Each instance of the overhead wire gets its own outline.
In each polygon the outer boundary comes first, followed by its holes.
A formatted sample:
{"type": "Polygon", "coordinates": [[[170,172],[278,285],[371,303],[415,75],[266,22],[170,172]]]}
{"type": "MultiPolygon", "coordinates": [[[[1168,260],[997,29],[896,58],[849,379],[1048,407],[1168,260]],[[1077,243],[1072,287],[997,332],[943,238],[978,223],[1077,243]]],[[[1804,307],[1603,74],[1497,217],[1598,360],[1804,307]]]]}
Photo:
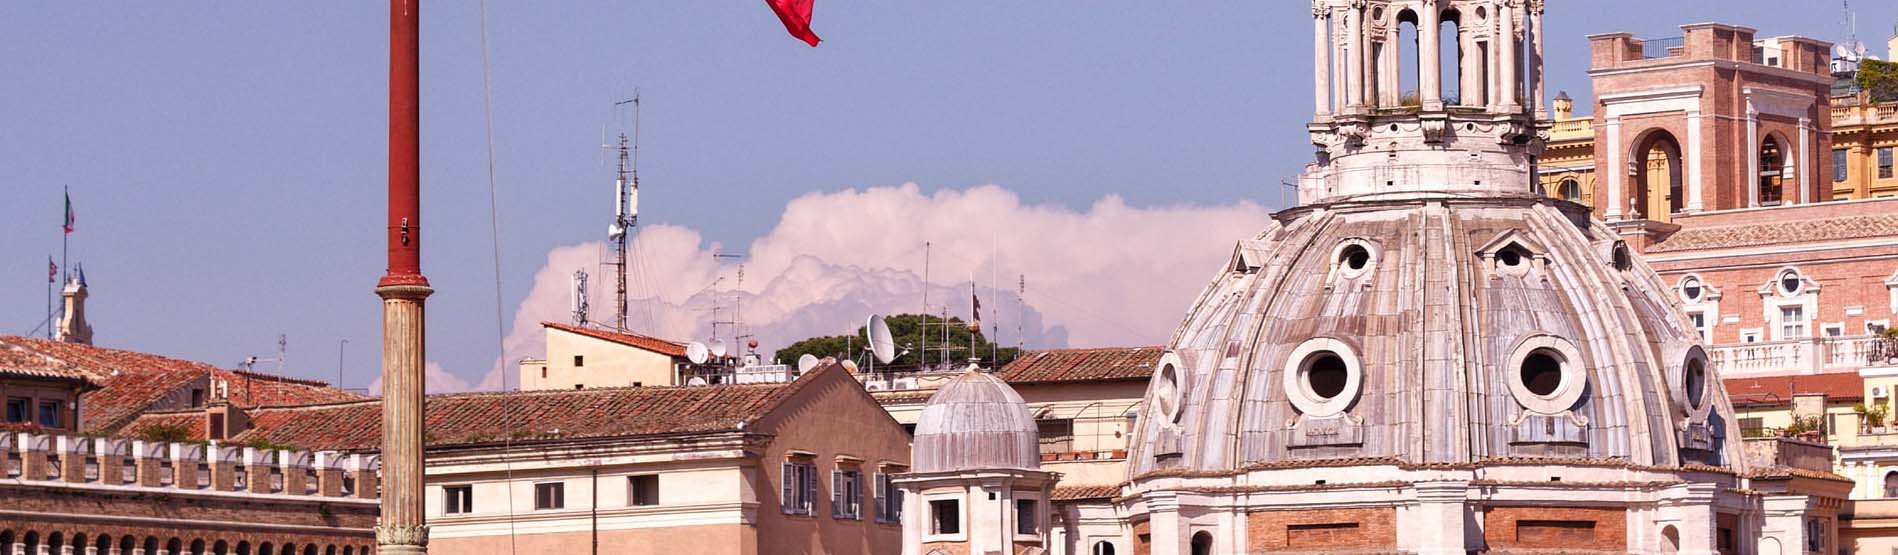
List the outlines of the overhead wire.
{"type": "MultiPolygon", "coordinates": [[[[482,59],[485,127],[487,158],[486,165],[490,205],[490,222],[493,269],[497,356],[501,365],[501,383],[503,392],[507,391],[506,331],[501,268],[501,248],[499,229],[498,189],[495,168],[496,155],[492,103],[492,82],[488,35],[487,0],[479,2],[480,19],[480,44],[482,59]]],[[[516,536],[513,514],[514,509],[512,465],[508,455],[511,451],[511,442],[514,435],[514,422],[509,411],[509,394],[495,395],[508,434],[503,439],[503,461],[507,484],[507,504],[510,553],[517,553],[516,536]]]]}

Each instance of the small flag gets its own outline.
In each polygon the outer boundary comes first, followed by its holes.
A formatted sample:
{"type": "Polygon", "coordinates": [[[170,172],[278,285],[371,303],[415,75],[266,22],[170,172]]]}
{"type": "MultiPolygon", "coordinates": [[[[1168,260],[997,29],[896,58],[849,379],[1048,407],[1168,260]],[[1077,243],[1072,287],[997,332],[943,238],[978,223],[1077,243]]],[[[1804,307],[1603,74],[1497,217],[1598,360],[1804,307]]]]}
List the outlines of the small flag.
{"type": "Polygon", "coordinates": [[[970,327],[972,332],[979,332],[981,325],[981,320],[980,311],[981,307],[979,297],[975,293],[972,284],[972,323],[970,327]]]}
{"type": "Polygon", "coordinates": [[[817,46],[821,39],[810,29],[814,0],[766,0],[767,5],[775,12],[791,35],[813,47],[817,46]]]}
{"type": "Polygon", "coordinates": [[[75,212],[68,192],[65,196],[65,206],[63,227],[64,233],[69,234],[74,231],[75,217],[75,212]]]}
{"type": "Polygon", "coordinates": [[[49,266],[48,283],[55,283],[58,270],[57,266],[50,257],[48,261],[49,266]]]}

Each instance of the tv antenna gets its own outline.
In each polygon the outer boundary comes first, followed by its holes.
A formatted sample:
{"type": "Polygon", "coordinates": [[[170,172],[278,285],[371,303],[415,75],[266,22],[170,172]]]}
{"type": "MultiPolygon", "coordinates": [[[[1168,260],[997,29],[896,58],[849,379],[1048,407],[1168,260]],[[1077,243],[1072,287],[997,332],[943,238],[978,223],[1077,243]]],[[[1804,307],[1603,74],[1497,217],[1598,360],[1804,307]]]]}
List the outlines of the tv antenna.
{"type": "MultiPolygon", "coordinates": [[[[254,372],[254,365],[259,362],[273,362],[277,363],[276,372],[279,376],[283,375],[284,367],[287,356],[287,335],[280,334],[277,341],[277,355],[272,358],[262,358],[255,356],[246,357],[243,363],[246,383],[245,393],[246,397],[245,403],[250,405],[252,388],[248,387],[251,377],[254,372]]],[[[224,396],[228,399],[228,393],[224,396]]]]}
{"type": "Polygon", "coordinates": [[[616,110],[630,103],[633,114],[633,131],[631,139],[622,131],[618,137],[618,165],[616,181],[615,218],[609,226],[608,240],[611,246],[611,260],[608,264],[613,266],[616,282],[615,313],[615,328],[623,333],[629,330],[628,321],[627,261],[629,244],[629,232],[636,224],[638,209],[638,180],[636,168],[640,99],[636,88],[633,98],[613,103],[616,110]]]}
{"type": "Polygon", "coordinates": [[[570,298],[570,308],[575,325],[584,326],[588,325],[590,308],[587,294],[588,280],[588,274],[582,269],[576,271],[571,277],[572,287],[570,298]]]}

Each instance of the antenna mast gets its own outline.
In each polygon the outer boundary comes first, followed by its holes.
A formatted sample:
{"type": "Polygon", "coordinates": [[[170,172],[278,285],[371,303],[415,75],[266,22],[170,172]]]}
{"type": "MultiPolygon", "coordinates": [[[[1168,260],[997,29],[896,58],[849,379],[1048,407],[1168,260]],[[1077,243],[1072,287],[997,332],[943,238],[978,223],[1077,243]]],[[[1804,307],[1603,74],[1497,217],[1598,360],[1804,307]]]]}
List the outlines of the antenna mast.
{"type": "Polygon", "coordinates": [[[636,166],[637,141],[639,125],[639,96],[636,89],[633,98],[614,103],[615,108],[630,104],[633,111],[633,134],[630,143],[627,133],[619,133],[615,219],[609,226],[609,241],[616,282],[615,326],[618,331],[628,331],[628,293],[626,272],[629,241],[628,233],[637,223],[638,182],[636,166]]]}

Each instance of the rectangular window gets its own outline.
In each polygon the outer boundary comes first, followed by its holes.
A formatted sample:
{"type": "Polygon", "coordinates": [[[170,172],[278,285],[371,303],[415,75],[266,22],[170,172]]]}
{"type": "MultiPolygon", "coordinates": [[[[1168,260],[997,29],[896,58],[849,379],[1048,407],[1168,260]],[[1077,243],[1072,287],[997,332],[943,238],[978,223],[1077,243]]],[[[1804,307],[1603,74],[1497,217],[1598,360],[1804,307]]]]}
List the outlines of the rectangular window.
{"type": "Polygon", "coordinates": [[[554,482],[556,483],[543,483],[535,484],[535,510],[552,510],[564,508],[564,483],[554,482]]]}
{"type": "Polygon", "coordinates": [[[861,519],[861,472],[856,469],[841,469],[832,471],[832,517],[839,518],[857,520],[861,519]]]}
{"type": "Polygon", "coordinates": [[[1762,437],[1764,433],[1763,418],[1755,417],[1747,417],[1739,419],[1741,429],[1743,437],[1762,437]]]}
{"type": "Polygon", "coordinates": [[[892,482],[892,474],[885,472],[878,472],[875,478],[876,513],[875,518],[878,523],[900,523],[902,507],[902,490],[892,482]]]}
{"type": "Polygon", "coordinates": [[[204,389],[192,389],[190,396],[190,407],[202,407],[204,403],[204,389]]]}
{"type": "Polygon", "coordinates": [[[29,408],[31,400],[22,398],[11,398],[6,400],[6,421],[10,423],[29,422],[29,408]]]}
{"type": "Polygon", "coordinates": [[[1838,323],[1836,324],[1827,324],[1822,326],[1822,334],[1827,337],[1838,337],[1843,336],[1844,324],[1842,323],[1838,323]]]}
{"type": "Polygon", "coordinates": [[[659,475],[654,475],[629,476],[629,489],[628,493],[629,505],[636,506],[653,506],[659,504],[659,475]]]}
{"type": "Polygon", "coordinates": [[[39,403],[38,422],[41,426],[49,428],[57,428],[61,427],[60,409],[60,402],[56,401],[43,401],[39,403]]]}
{"type": "Polygon", "coordinates": [[[1780,320],[1782,340],[1805,338],[1808,335],[1802,306],[1787,306],[1781,308],[1781,316],[1780,320]]]}
{"type": "Polygon", "coordinates": [[[461,486],[444,486],[444,513],[449,514],[463,514],[472,512],[472,486],[465,485],[461,486]]]}
{"type": "Polygon", "coordinates": [[[573,366],[577,368],[580,367],[584,367],[584,355],[573,355],[573,366]]]}
{"type": "Polygon", "coordinates": [[[1877,150],[1878,179],[1889,179],[1893,177],[1893,147],[1882,147],[1877,150]]]}
{"type": "Polygon", "coordinates": [[[1037,504],[1035,500],[1027,499],[1017,499],[1016,504],[1016,534],[1021,535],[1036,535],[1038,531],[1038,525],[1037,504]]]}
{"type": "Polygon", "coordinates": [[[788,461],[782,464],[781,509],[784,514],[809,516],[813,514],[813,508],[817,484],[815,464],[808,462],[788,461]]]}
{"type": "Polygon", "coordinates": [[[1066,453],[1073,450],[1073,421],[1069,419],[1046,419],[1037,421],[1040,453],[1066,453]]]}
{"type": "Polygon", "coordinates": [[[954,499],[929,500],[931,516],[931,534],[944,535],[960,534],[959,501],[954,499]]]}
{"type": "Polygon", "coordinates": [[[1843,149],[1836,149],[1832,151],[1832,173],[1834,182],[1844,182],[1848,180],[1849,174],[1849,165],[1847,151],[1843,149]]]}

